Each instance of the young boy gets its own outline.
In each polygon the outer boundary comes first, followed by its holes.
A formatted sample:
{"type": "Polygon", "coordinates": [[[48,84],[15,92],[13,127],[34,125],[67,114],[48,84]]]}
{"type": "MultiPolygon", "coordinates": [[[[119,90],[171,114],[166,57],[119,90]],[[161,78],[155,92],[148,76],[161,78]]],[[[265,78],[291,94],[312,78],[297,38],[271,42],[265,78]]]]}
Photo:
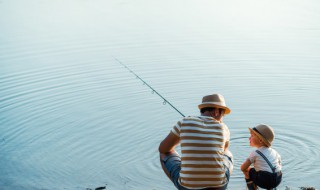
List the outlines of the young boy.
{"type": "Polygon", "coordinates": [[[249,156],[246,160],[241,166],[241,169],[245,176],[246,182],[247,182],[247,186],[249,190],[256,190],[257,186],[266,189],[271,189],[277,187],[280,183],[282,179],[281,164],[281,158],[279,154],[271,147],[274,137],[274,133],[273,129],[269,126],[264,124],[261,124],[253,128],[249,128],[251,135],[249,139],[250,143],[250,146],[258,148],[256,150],[251,152],[249,156]],[[249,166],[253,165],[253,167],[249,166]]]}

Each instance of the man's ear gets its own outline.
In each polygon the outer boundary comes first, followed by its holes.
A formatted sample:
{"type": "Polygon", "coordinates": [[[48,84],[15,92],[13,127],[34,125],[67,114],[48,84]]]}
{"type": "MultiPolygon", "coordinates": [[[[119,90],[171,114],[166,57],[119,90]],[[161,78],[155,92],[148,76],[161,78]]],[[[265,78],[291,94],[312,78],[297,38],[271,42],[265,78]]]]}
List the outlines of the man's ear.
{"type": "Polygon", "coordinates": [[[220,113],[218,108],[214,108],[214,112],[215,116],[219,116],[220,113]]]}

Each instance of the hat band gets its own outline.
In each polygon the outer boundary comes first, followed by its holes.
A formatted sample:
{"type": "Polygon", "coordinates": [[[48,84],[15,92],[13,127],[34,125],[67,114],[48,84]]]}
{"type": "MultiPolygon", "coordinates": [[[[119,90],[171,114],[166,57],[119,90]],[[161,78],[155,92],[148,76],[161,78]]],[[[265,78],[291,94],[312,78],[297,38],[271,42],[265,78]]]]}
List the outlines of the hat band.
{"type": "Polygon", "coordinates": [[[263,137],[264,137],[254,126],[253,130],[259,134],[263,137]]]}
{"type": "Polygon", "coordinates": [[[222,106],[226,106],[224,102],[202,102],[202,104],[213,104],[222,106]]]}

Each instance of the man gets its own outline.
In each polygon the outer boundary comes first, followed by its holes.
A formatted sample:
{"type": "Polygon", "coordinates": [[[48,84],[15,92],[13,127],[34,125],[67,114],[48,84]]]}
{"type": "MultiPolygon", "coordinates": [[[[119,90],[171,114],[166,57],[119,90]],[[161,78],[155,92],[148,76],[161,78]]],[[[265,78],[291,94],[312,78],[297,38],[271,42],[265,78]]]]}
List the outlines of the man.
{"type": "Polygon", "coordinates": [[[232,111],[227,107],[223,96],[219,94],[203,96],[202,103],[198,106],[202,116],[188,116],[177,122],[169,134],[161,143],[159,147],[161,165],[164,171],[169,178],[179,190],[187,190],[191,189],[195,190],[223,190],[227,189],[230,175],[233,169],[233,161],[231,152],[228,150],[230,139],[230,133],[228,128],[222,121],[225,114],[228,114],[232,111]],[[181,156],[174,150],[179,143],[181,144],[181,156]]]}

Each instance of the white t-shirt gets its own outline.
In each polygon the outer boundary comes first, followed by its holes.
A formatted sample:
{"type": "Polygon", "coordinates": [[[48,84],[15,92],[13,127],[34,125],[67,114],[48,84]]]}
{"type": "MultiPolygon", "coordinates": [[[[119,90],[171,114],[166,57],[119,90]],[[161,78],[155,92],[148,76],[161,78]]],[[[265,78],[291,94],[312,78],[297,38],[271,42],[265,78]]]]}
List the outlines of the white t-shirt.
{"type": "MultiPolygon", "coordinates": [[[[281,171],[282,167],[281,162],[281,157],[278,152],[270,147],[261,147],[256,150],[258,150],[267,158],[274,168],[275,166],[276,168],[275,172],[281,171]]],[[[272,174],[272,171],[270,167],[263,157],[256,152],[257,151],[252,151],[250,154],[248,159],[249,159],[252,164],[253,164],[256,171],[261,171],[259,170],[271,172],[272,174]]]]}

